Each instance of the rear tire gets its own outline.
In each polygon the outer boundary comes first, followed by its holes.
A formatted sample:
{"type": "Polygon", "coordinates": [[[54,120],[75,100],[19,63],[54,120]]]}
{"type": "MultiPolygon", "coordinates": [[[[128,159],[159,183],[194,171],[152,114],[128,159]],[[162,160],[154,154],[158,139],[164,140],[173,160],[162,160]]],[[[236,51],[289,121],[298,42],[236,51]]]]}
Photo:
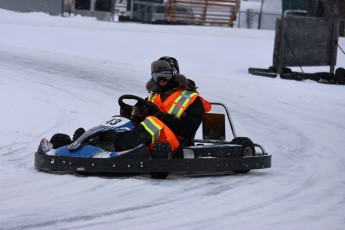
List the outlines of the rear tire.
{"type": "MultiPolygon", "coordinates": [[[[240,145],[242,146],[241,153],[241,157],[250,157],[255,156],[255,148],[254,144],[249,138],[245,137],[235,137],[231,142],[231,144],[235,144],[240,145]]],[[[248,173],[251,170],[234,170],[233,172],[235,173],[244,174],[248,173]]]]}

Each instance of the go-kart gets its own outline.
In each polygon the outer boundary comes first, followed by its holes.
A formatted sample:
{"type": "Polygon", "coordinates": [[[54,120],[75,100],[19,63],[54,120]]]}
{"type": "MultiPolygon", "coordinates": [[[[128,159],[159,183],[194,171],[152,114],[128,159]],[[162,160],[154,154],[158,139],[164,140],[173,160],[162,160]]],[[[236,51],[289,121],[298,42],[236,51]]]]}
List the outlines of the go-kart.
{"type": "MultiPolygon", "coordinates": [[[[35,167],[39,170],[49,172],[100,174],[106,173],[117,174],[149,174],[154,178],[166,178],[170,173],[189,174],[197,173],[210,175],[214,174],[234,172],[235,173],[247,173],[251,170],[256,169],[271,168],[271,155],[267,154],[262,146],[254,143],[247,137],[237,137],[233,123],[228,109],[223,103],[211,102],[212,107],[220,107],[225,113],[206,113],[201,126],[202,130],[202,139],[195,138],[180,144],[178,149],[173,152],[169,152],[160,155],[158,151],[169,151],[164,148],[154,148],[154,154],[143,144],[131,149],[123,151],[117,151],[114,144],[116,140],[135,127],[134,123],[131,121],[128,113],[122,112],[121,116],[114,116],[103,123],[86,131],[72,142],[62,146],[53,146],[52,140],[42,139],[35,155],[35,167]],[[226,141],[226,127],[230,127],[234,138],[230,141],[226,141]]],[[[147,101],[139,97],[132,95],[122,95],[118,101],[121,111],[128,111],[135,108],[138,109],[137,104],[145,105],[147,101]],[[136,101],[134,106],[124,102],[130,100],[136,101]]]]}

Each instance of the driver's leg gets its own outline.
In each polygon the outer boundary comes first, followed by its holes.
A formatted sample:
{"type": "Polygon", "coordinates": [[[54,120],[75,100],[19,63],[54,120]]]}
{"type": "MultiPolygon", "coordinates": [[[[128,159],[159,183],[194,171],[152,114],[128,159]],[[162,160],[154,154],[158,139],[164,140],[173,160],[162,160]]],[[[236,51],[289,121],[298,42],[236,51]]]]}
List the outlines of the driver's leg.
{"type": "Polygon", "coordinates": [[[149,145],[151,142],[151,136],[140,123],[137,127],[127,133],[115,143],[115,147],[116,151],[121,151],[130,149],[138,146],[141,144],[149,145]]]}

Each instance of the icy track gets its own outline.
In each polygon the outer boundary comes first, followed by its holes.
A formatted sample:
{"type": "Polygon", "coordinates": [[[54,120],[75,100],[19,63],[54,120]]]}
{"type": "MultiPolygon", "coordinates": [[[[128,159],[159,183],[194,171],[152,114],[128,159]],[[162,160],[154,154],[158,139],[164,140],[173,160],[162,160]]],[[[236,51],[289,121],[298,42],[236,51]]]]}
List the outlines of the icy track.
{"type": "MultiPolygon", "coordinates": [[[[107,23],[79,17],[66,18],[52,17],[42,14],[21,14],[0,10],[0,103],[1,107],[0,152],[0,229],[179,229],[198,230],[202,229],[263,230],[272,229],[287,230],[294,229],[343,230],[345,225],[345,139],[345,86],[319,84],[311,81],[299,82],[251,76],[247,74],[247,67],[267,67],[271,64],[274,38],[274,31],[251,31],[222,28],[156,26],[152,25],[107,23]],[[272,169],[255,170],[245,175],[230,174],[225,176],[199,177],[172,175],[166,180],[155,180],[146,175],[114,177],[65,175],[43,173],[34,169],[34,153],[42,137],[50,138],[56,131],[71,134],[78,127],[89,128],[118,112],[117,99],[120,95],[128,93],[146,97],[145,85],[150,75],[150,62],[166,54],[179,58],[181,72],[196,81],[203,96],[212,101],[222,101],[230,107],[238,136],[249,136],[253,141],[262,144],[273,157],[272,169]]],[[[344,55],[338,53],[338,63],[345,63],[344,55]]],[[[345,47],[345,40],[340,38],[340,45],[345,47]]]]}

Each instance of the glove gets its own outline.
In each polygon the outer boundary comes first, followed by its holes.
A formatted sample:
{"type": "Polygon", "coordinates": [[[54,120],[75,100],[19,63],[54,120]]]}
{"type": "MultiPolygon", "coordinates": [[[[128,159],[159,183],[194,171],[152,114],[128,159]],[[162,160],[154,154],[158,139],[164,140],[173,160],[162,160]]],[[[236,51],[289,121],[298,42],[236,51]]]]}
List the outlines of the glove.
{"type": "Polygon", "coordinates": [[[120,116],[130,119],[132,110],[133,110],[133,106],[127,105],[123,106],[121,106],[120,109],[120,116]]]}
{"type": "Polygon", "coordinates": [[[79,128],[74,132],[72,142],[76,141],[77,139],[85,133],[85,129],[83,128],[79,128]]]}
{"type": "Polygon", "coordinates": [[[133,107],[132,111],[130,115],[130,119],[134,124],[135,125],[139,124],[140,123],[144,120],[147,115],[144,112],[143,113],[141,109],[136,106],[133,106],[133,107]]]}
{"type": "Polygon", "coordinates": [[[151,102],[147,102],[145,105],[147,109],[147,115],[150,116],[154,116],[160,119],[163,115],[163,112],[159,109],[157,105],[151,102]]]}

